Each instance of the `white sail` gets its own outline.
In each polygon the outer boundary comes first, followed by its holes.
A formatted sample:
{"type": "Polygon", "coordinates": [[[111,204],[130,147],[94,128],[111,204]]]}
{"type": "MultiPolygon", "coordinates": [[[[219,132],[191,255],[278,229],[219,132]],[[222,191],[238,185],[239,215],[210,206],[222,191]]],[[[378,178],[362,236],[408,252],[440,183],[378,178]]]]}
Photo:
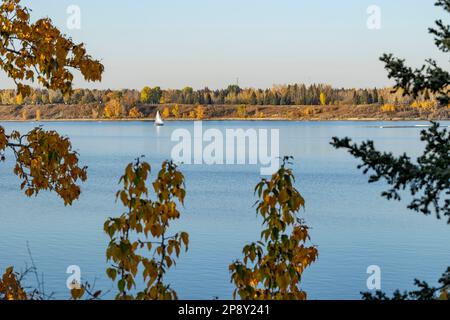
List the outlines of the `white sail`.
{"type": "Polygon", "coordinates": [[[164,122],[161,116],[159,110],[156,115],[155,124],[157,126],[163,126],[164,124],[164,122]]]}

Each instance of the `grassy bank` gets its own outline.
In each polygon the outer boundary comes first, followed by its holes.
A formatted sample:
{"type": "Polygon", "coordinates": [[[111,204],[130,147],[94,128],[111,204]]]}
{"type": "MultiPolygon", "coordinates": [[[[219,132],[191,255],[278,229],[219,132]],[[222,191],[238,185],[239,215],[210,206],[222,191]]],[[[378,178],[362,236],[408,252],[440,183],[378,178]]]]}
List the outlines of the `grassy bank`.
{"type": "Polygon", "coordinates": [[[33,121],[37,120],[48,121],[120,121],[143,120],[153,120],[157,111],[161,112],[166,120],[252,120],[256,121],[263,120],[279,121],[283,120],[304,121],[349,120],[353,121],[364,120],[373,121],[382,120],[450,120],[450,108],[422,108],[407,106],[388,108],[376,104],[368,105],[338,105],[316,106],[260,106],[226,105],[199,106],[187,105],[140,105],[135,107],[133,113],[128,110],[118,110],[112,115],[105,112],[103,107],[95,104],[75,105],[54,104],[52,105],[22,105],[0,106],[0,121],[33,121]]]}

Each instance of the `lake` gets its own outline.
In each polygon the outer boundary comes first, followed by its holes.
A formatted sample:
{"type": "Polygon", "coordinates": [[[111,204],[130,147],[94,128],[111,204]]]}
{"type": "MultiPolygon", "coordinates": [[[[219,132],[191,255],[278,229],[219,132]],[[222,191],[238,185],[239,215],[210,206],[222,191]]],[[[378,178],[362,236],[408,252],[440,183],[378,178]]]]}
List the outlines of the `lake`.
{"type": "MultiPolygon", "coordinates": [[[[366,292],[367,266],[378,265],[382,271],[382,289],[389,292],[398,288],[411,289],[415,277],[435,283],[450,263],[450,230],[445,221],[439,221],[433,216],[426,217],[406,209],[408,196],[401,202],[389,202],[379,196],[385,187],[381,184],[369,185],[365,176],[356,169],[358,162],[345,152],[334,150],[329,144],[332,136],[351,137],[356,141],[374,139],[378,148],[399,154],[405,151],[415,157],[423,151],[423,145],[419,142],[420,122],[203,122],[204,129],[215,128],[221,130],[241,128],[280,129],[280,154],[295,156],[294,168],[298,187],[307,202],[303,216],[311,227],[312,243],[318,246],[320,258],[304,275],[302,285],[312,299],[359,299],[361,290],[366,292]]],[[[192,130],[193,124],[189,122],[171,122],[159,129],[146,122],[68,122],[64,123],[40,123],[47,129],[53,129],[70,137],[75,148],[80,154],[81,164],[89,166],[89,179],[82,187],[82,197],[71,207],[67,207],[53,194],[44,193],[37,198],[28,199],[19,191],[20,181],[12,174],[13,162],[11,155],[0,166],[1,205],[0,210],[0,271],[13,264],[18,271],[31,263],[26,247],[28,242],[37,267],[44,276],[45,290],[62,299],[70,297],[66,286],[66,268],[71,265],[80,265],[84,281],[95,282],[96,289],[107,291],[113,288],[105,274],[106,262],[105,254],[108,238],[103,232],[103,223],[108,217],[119,216],[123,210],[115,201],[115,193],[119,188],[118,181],[128,163],[140,155],[145,155],[155,174],[163,160],[170,158],[175,143],[171,141],[172,131],[182,128],[192,130]]],[[[231,299],[233,290],[227,266],[242,255],[243,246],[258,239],[261,227],[253,205],[256,200],[253,194],[254,187],[261,179],[259,166],[232,166],[181,165],[181,169],[186,177],[187,198],[182,218],[171,230],[189,232],[191,237],[190,250],[181,256],[176,267],[169,272],[167,279],[182,299],[231,299]]],[[[15,129],[24,133],[37,125],[32,123],[0,123],[8,131],[15,129]]],[[[28,283],[34,285],[33,277],[28,277],[28,283]]]]}

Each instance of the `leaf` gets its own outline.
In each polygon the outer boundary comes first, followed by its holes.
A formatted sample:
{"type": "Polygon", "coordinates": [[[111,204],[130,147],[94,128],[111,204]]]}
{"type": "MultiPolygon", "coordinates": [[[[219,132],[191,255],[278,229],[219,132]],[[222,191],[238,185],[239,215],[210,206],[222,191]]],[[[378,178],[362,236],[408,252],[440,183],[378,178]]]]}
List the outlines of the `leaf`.
{"type": "Polygon", "coordinates": [[[117,270],[113,268],[108,268],[107,270],[107,274],[110,279],[114,281],[116,280],[117,274],[117,270]]]}
{"type": "Polygon", "coordinates": [[[189,234],[185,232],[182,232],[180,236],[184,245],[185,245],[186,249],[186,251],[189,243],[189,234]]]}

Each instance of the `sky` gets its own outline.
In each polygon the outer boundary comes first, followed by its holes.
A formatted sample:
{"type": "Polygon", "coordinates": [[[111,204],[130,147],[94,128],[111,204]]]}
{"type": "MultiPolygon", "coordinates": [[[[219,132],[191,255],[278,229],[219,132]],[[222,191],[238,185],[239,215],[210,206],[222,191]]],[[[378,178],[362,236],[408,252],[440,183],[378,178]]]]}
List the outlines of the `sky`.
{"type": "MultiPolygon", "coordinates": [[[[186,86],[197,88],[222,88],[239,81],[239,86],[265,88],[277,84],[300,83],[326,83],[338,87],[383,87],[391,84],[379,58],[386,51],[406,59],[410,65],[418,66],[427,58],[433,57],[444,67],[449,66],[448,58],[438,51],[434,44],[433,37],[427,31],[437,18],[442,18],[446,23],[450,20],[443,10],[434,7],[434,0],[240,0],[22,0],[32,11],[32,19],[48,16],[65,33],[78,42],[86,43],[88,51],[93,57],[102,61],[106,68],[102,83],[86,83],[77,75],[75,83],[76,87],[121,89],[125,88],[140,89],[145,86],[159,86],[163,88],[182,88],[186,86]],[[381,9],[381,29],[375,30],[367,28],[367,21],[370,17],[366,10],[373,4],[381,9]],[[80,30],[67,28],[68,13],[67,8],[75,4],[80,10],[80,30]]],[[[5,75],[0,74],[0,87],[14,87],[5,75]]]]}

